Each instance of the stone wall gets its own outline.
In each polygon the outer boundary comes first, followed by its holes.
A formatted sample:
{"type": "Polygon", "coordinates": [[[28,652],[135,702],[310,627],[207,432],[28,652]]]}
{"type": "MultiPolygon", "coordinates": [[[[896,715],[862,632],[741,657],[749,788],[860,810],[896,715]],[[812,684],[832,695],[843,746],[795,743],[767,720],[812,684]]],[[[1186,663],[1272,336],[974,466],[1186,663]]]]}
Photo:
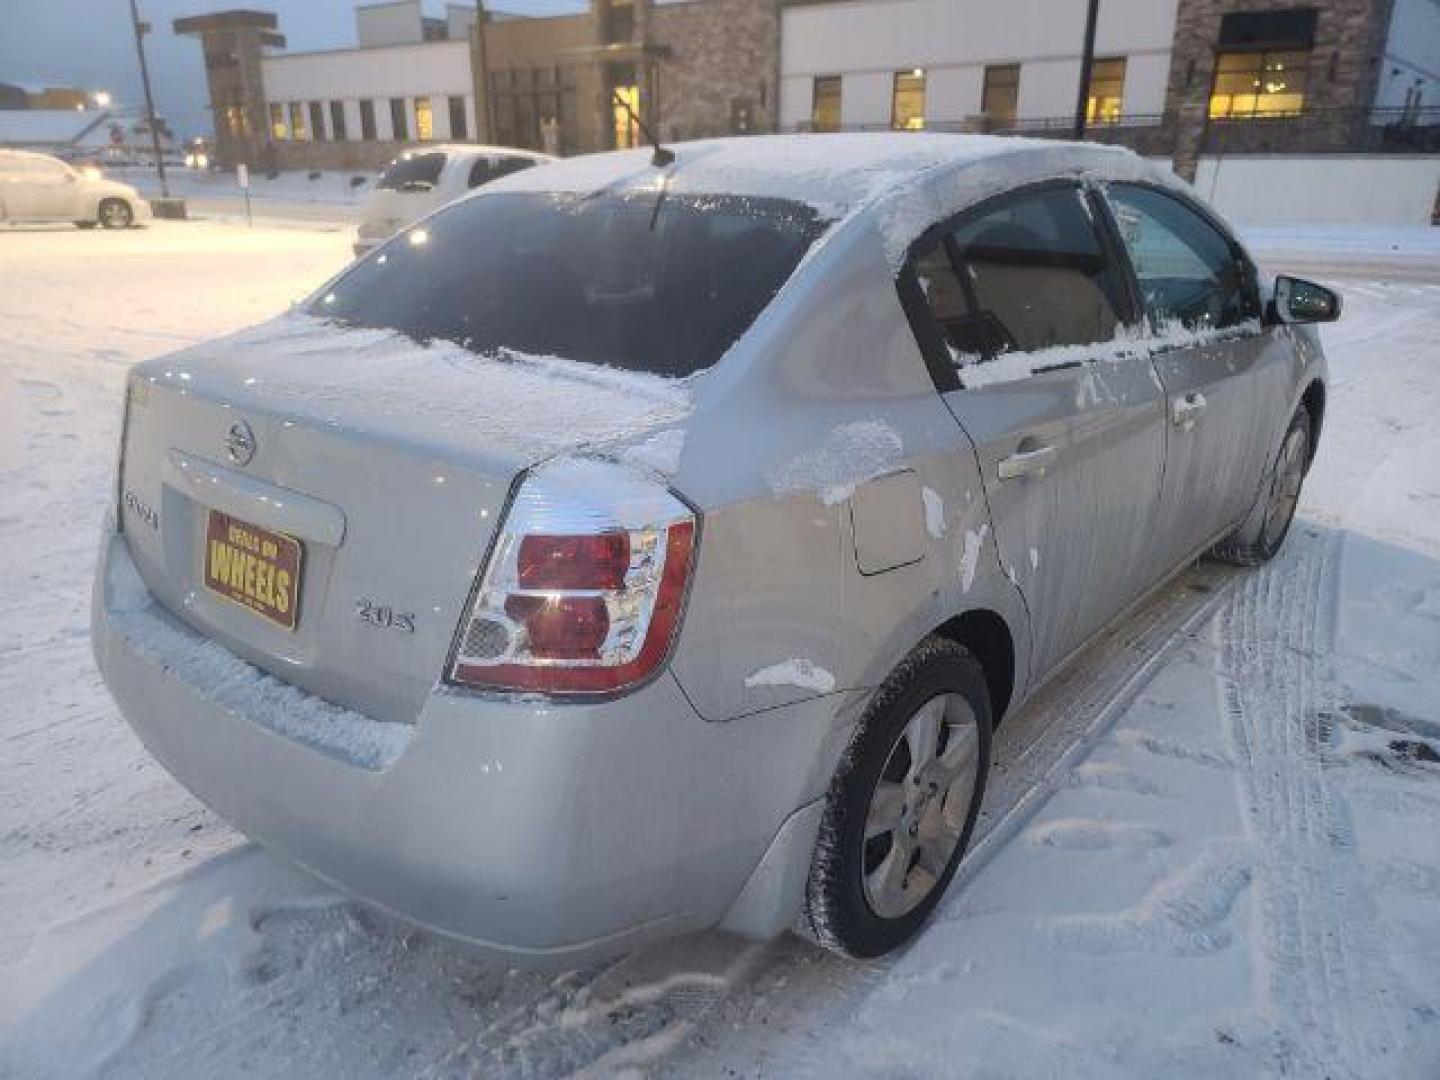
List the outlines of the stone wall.
{"type": "Polygon", "coordinates": [[[779,34],[778,0],[696,0],[653,6],[648,15],[648,40],[665,52],[658,65],[661,138],[675,140],[775,130],[778,116],[777,85],[779,34]]]}
{"type": "Polygon", "coordinates": [[[1294,9],[1297,0],[1179,0],[1167,96],[1166,124],[1174,131],[1175,169],[1183,176],[1194,178],[1197,157],[1206,153],[1250,153],[1283,148],[1316,152],[1358,149],[1365,120],[1362,114],[1372,103],[1393,0],[1314,0],[1318,16],[1308,72],[1303,127],[1304,145],[1295,145],[1300,126],[1288,119],[1209,122],[1207,116],[1222,18],[1227,12],[1261,12],[1294,9]]]}

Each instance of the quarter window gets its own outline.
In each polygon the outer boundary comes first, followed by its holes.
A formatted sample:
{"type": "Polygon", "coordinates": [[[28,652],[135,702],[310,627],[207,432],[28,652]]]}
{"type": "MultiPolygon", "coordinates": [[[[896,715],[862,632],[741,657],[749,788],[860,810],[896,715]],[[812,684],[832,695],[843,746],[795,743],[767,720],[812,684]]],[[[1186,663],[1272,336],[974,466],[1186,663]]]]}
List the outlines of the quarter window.
{"type": "Polygon", "coordinates": [[[1114,265],[1107,257],[1078,189],[1065,184],[1025,193],[966,217],[915,261],[915,273],[929,309],[948,345],[952,360],[963,366],[1013,351],[1030,352],[1053,347],[1091,344],[1113,339],[1122,320],[1119,280],[1114,265]]]}
{"type": "Polygon", "coordinates": [[[1259,305],[1252,272],[1225,235],[1196,212],[1169,195],[1144,187],[1116,183],[1109,188],[1109,200],[1152,322],[1159,328],[1177,324],[1190,329],[1225,328],[1258,315],[1259,305]]]}
{"type": "Polygon", "coordinates": [[[813,81],[811,127],[814,132],[831,132],[838,131],[841,123],[842,77],[837,75],[816,76],[813,81]]]}

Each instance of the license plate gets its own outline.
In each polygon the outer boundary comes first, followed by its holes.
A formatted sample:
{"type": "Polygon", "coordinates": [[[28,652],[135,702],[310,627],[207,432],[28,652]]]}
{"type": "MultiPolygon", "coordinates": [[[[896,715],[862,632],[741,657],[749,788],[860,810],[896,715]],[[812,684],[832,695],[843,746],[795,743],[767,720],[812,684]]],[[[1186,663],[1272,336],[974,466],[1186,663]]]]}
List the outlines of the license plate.
{"type": "Polygon", "coordinates": [[[209,590],[246,608],[286,630],[294,630],[297,624],[299,592],[303,552],[302,545],[294,538],[253,525],[216,510],[208,511],[204,557],[204,583],[209,590]]]}

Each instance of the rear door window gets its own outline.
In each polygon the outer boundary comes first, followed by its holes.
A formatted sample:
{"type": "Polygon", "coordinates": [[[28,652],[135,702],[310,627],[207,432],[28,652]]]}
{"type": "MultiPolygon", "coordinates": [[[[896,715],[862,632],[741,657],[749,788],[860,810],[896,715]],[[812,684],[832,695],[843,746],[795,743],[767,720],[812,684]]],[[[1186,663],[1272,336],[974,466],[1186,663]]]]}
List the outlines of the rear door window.
{"type": "Polygon", "coordinates": [[[1259,304],[1250,266],[1227,236],[1198,213],[1167,193],[1135,185],[1113,184],[1106,193],[1152,321],[1159,329],[1175,324],[1189,329],[1228,328],[1258,315],[1259,304]]]}
{"type": "Polygon", "coordinates": [[[669,376],[685,376],[712,366],[763,311],[828,224],[812,208],[785,200],[721,196],[604,195],[587,197],[509,191],[462,200],[403,233],[354,266],[310,306],[310,313],[352,326],[393,329],[419,341],[446,339],[487,357],[550,356],[669,376]]]}
{"type": "Polygon", "coordinates": [[[443,152],[412,153],[408,152],[393,160],[383,172],[377,184],[377,188],[401,191],[428,191],[436,185],[447,159],[443,152]]]}
{"type": "Polygon", "coordinates": [[[928,309],[956,364],[980,363],[1001,354],[1089,344],[1113,340],[1124,316],[1122,285],[1117,267],[1106,253],[1081,190],[1068,183],[1020,193],[966,215],[918,255],[913,266],[928,309]]]}
{"type": "Polygon", "coordinates": [[[532,167],[537,163],[534,159],[515,156],[504,156],[494,158],[486,157],[478,159],[471,167],[467,182],[468,187],[473,188],[510,174],[532,167]]]}

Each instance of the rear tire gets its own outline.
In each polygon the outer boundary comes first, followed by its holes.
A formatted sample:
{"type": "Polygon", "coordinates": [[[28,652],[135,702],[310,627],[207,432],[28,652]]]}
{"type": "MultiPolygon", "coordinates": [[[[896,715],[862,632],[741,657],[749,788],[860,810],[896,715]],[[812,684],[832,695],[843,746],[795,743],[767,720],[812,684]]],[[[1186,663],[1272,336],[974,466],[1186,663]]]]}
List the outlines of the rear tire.
{"type": "Polygon", "coordinates": [[[108,198],[101,201],[98,210],[99,222],[105,229],[124,229],[130,227],[134,219],[133,211],[128,202],[123,199],[115,198],[108,198]]]}
{"type": "Polygon", "coordinates": [[[977,818],[989,764],[992,714],[982,667],[964,647],[933,635],[921,643],[880,686],[866,711],[830,787],[809,876],[802,927],[820,946],[854,959],[879,956],[904,944],[920,930],[943,896],[968,845],[977,818]]]}
{"type": "Polygon", "coordinates": [[[1242,566],[1255,566],[1267,562],[1277,554],[1289,532],[1310,460],[1313,425],[1308,409],[1301,405],[1288,427],[1276,460],[1251,512],[1236,530],[1212,549],[1212,555],[1219,560],[1242,566]]]}

